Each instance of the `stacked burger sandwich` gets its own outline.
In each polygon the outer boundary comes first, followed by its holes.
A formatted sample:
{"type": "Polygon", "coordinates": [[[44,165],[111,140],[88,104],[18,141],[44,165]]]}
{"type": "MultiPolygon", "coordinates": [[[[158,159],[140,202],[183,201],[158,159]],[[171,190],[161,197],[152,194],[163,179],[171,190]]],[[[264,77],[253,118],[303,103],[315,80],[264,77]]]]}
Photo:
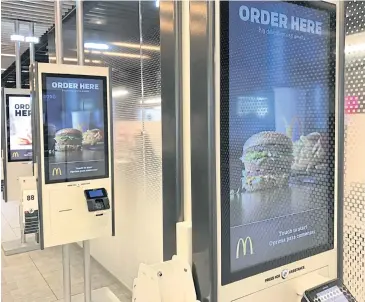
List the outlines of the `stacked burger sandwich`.
{"type": "Polygon", "coordinates": [[[290,138],[283,134],[276,132],[268,131],[264,131],[251,136],[246,142],[243,147],[243,153],[241,159],[244,165],[244,168],[242,180],[242,189],[251,192],[273,188],[288,185],[291,168],[294,159],[293,154],[293,144],[290,138]]]}

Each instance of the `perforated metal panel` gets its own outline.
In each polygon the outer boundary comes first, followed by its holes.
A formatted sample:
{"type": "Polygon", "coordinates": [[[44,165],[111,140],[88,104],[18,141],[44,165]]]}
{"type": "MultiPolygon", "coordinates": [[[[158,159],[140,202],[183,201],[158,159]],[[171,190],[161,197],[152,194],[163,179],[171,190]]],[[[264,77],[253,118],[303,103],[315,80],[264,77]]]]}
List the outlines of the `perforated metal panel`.
{"type": "Polygon", "coordinates": [[[345,85],[345,167],[344,213],[343,264],[343,277],[346,285],[358,301],[362,302],[365,301],[365,161],[364,157],[365,147],[365,59],[365,1],[349,1],[346,5],[346,30],[345,85]]]}

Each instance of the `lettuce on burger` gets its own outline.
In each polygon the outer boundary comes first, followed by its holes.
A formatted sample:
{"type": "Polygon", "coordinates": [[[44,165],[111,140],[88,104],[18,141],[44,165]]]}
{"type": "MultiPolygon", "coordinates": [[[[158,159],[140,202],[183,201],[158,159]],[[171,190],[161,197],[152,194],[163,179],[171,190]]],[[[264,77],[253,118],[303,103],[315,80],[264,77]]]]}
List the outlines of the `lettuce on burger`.
{"type": "Polygon", "coordinates": [[[81,150],[83,136],[82,138],[82,132],[76,129],[70,128],[66,128],[60,130],[56,132],[55,137],[56,144],[55,146],[55,150],[58,151],[76,151],[81,150]]]}
{"type": "Polygon", "coordinates": [[[277,132],[265,131],[256,134],[250,137],[243,146],[243,152],[241,160],[244,164],[245,169],[243,173],[242,184],[242,188],[249,192],[268,189],[275,187],[283,186],[288,184],[289,177],[294,157],[293,156],[293,144],[290,138],[283,134],[277,132]]]}

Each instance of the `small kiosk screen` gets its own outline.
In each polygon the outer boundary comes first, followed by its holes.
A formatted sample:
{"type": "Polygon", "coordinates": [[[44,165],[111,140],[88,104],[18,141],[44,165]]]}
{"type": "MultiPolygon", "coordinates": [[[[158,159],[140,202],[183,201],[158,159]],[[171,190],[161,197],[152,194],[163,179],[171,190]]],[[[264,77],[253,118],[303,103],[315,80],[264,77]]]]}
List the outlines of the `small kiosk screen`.
{"type": "Polygon", "coordinates": [[[32,158],[32,134],[31,111],[31,100],[29,95],[8,95],[6,97],[7,118],[8,160],[9,162],[24,161],[30,161],[32,158]]]}
{"type": "Polygon", "coordinates": [[[94,76],[55,74],[42,73],[42,83],[43,117],[44,121],[43,130],[45,179],[45,183],[55,183],[104,178],[108,177],[109,173],[108,158],[108,130],[107,81],[106,77],[94,76]]]}
{"type": "Polygon", "coordinates": [[[318,302],[356,302],[356,300],[346,287],[339,280],[335,280],[312,289],[306,291],[304,295],[304,299],[301,301],[318,302]]]}
{"type": "Polygon", "coordinates": [[[324,252],[334,248],[335,158],[335,67],[336,26],[335,5],[321,2],[247,1],[221,1],[221,72],[220,129],[221,195],[221,242],[222,284],[228,284],[292,262],[324,252]]]}

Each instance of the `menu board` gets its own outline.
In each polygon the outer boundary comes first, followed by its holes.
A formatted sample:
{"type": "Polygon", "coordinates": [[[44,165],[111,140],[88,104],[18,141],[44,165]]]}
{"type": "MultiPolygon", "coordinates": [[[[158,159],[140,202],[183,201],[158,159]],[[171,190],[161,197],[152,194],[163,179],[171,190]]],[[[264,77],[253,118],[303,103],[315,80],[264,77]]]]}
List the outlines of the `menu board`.
{"type": "Polygon", "coordinates": [[[7,135],[8,139],[8,162],[23,161],[28,161],[32,159],[32,135],[31,112],[31,100],[29,95],[11,95],[6,95],[7,117],[7,127],[8,131],[7,135]]]}
{"type": "Polygon", "coordinates": [[[106,77],[47,74],[42,74],[42,83],[43,116],[44,122],[43,131],[45,174],[45,183],[53,183],[74,181],[90,179],[105,178],[109,176],[108,155],[108,121],[107,88],[106,77]]]}
{"type": "Polygon", "coordinates": [[[332,249],[334,245],[335,149],[335,6],[311,2],[298,3],[273,1],[263,2],[251,1],[223,1],[221,5],[221,184],[222,238],[222,282],[226,284],[332,249]]]}

